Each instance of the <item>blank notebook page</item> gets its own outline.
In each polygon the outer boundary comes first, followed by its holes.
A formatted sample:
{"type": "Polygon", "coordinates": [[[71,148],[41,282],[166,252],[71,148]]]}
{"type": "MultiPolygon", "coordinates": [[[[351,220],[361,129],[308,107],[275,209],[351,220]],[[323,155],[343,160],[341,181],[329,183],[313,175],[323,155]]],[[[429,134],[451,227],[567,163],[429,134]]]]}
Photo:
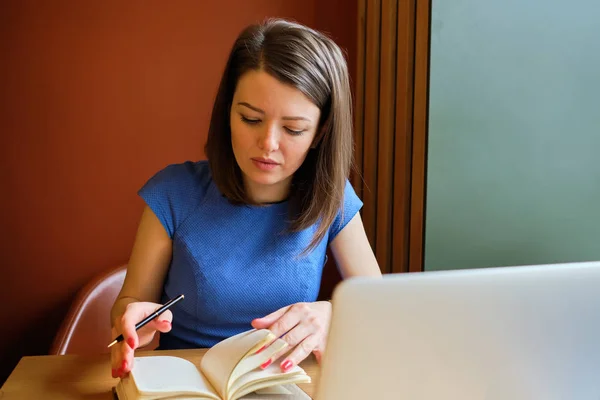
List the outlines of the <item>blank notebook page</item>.
{"type": "Polygon", "coordinates": [[[152,357],[136,357],[134,363],[134,367],[131,375],[141,393],[187,392],[203,392],[216,393],[211,385],[199,372],[196,366],[191,362],[181,358],[165,356],[154,356],[152,357]]]}

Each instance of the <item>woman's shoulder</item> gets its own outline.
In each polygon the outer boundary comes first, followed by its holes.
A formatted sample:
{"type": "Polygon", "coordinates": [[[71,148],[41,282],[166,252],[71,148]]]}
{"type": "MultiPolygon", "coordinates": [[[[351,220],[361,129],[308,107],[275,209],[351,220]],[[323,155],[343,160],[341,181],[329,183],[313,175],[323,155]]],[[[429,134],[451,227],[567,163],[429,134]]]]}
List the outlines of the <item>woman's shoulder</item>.
{"type": "Polygon", "coordinates": [[[363,203],[361,199],[357,194],[352,184],[349,179],[346,179],[342,203],[337,215],[330,227],[329,236],[328,240],[331,242],[356,214],[361,210],[363,203]]]}
{"type": "Polygon", "coordinates": [[[144,186],[144,190],[167,192],[174,196],[181,196],[185,198],[199,198],[205,193],[212,180],[208,163],[205,159],[201,161],[187,161],[179,163],[169,164],[158,171],[148,180],[144,186]]]}
{"type": "Polygon", "coordinates": [[[203,200],[212,180],[209,168],[208,161],[187,161],[180,163],[167,165],[154,174],[141,188],[138,193],[163,223],[168,233],[172,237],[176,229],[180,224],[203,200]]]}
{"type": "Polygon", "coordinates": [[[204,160],[199,161],[187,161],[179,163],[170,164],[160,170],[155,174],[154,178],[157,182],[166,183],[176,186],[181,185],[183,186],[202,187],[206,186],[211,180],[211,176],[208,161],[204,160]]]}

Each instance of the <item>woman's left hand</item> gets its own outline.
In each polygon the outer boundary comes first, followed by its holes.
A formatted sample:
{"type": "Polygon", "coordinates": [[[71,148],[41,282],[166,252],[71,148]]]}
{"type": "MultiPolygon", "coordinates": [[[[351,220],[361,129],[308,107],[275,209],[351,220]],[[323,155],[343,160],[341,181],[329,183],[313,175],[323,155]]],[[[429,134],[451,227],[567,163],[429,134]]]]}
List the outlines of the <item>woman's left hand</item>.
{"type": "Polygon", "coordinates": [[[264,317],[253,320],[251,325],[256,329],[269,329],[276,337],[280,337],[287,342],[289,346],[280,352],[275,354],[271,359],[261,366],[264,369],[286,352],[293,349],[289,355],[280,363],[280,368],[284,373],[313,353],[320,364],[325,347],[331,316],[331,303],[327,301],[308,303],[298,303],[284,307],[264,317]]]}

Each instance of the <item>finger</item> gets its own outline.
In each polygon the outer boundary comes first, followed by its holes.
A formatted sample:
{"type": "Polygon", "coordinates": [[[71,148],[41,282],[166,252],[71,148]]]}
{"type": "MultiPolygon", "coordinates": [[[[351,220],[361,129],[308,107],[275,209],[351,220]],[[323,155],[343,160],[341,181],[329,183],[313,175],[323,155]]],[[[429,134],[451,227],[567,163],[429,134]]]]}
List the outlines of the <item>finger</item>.
{"type": "Polygon", "coordinates": [[[133,367],[134,357],[134,349],[130,347],[128,343],[124,342],[121,346],[121,360],[119,364],[117,364],[117,371],[118,375],[122,378],[126,376],[130,372],[133,367]]]}
{"type": "Polygon", "coordinates": [[[130,371],[132,366],[133,350],[125,343],[117,343],[111,350],[111,374],[113,378],[123,377],[125,373],[130,371]]]}
{"type": "Polygon", "coordinates": [[[310,324],[305,321],[302,321],[280,338],[287,343],[288,346],[280,351],[274,355],[274,360],[278,359],[281,356],[302,342],[306,338],[312,334],[316,333],[314,326],[310,324]]]}
{"type": "Polygon", "coordinates": [[[150,343],[153,339],[157,331],[163,333],[167,333],[172,329],[172,325],[170,321],[166,320],[153,320],[139,330],[137,332],[139,342],[135,349],[145,346],[150,343]]]}
{"type": "MultiPolygon", "coordinates": [[[[111,374],[113,378],[119,377],[118,372],[118,366],[121,362],[121,343],[117,343],[111,347],[111,354],[110,352],[111,360],[111,374]]],[[[115,326],[111,330],[111,337],[115,337],[118,336],[118,331],[115,326]]]]}
{"type": "Polygon", "coordinates": [[[318,364],[321,364],[321,362],[323,354],[323,350],[319,348],[317,348],[313,350],[313,353],[315,357],[318,364]]]}
{"type": "Polygon", "coordinates": [[[277,320],[268,328],[276,337],[280,337],[285,334],[292,329],[303,320],[307,318],[307,317],[310,312],[310,307],[305,303],[298,303],[289,307],[289,309],[277,320]]]}
{"type": "Polygon", "coordinates": [[[274,354],[265,362],[260,366],[261,370],[266,368],[270,365],[275,362],[282,356],[289,352],[291,349],[287,346],[286,348],[274,354]]]}
{"type": "Polygon", "coordinates": [[[156,324],[156,330],[162,332],[160,333],[165,333],[169,332],[172,328],[172,324],[171,321],[167,320],[159,320],[161,321],[156,321],[155,326],[156,324]]]}
{"type": "Polygon", "coordinates": [[[318,335],[311,335],[307,337],[293,349],[293,351],[280,363],[280,367],[282,372],[286,372],[290,370],[293,366],[297,365],[310,355],[311,352],[316,349],[320,341],[318,335]]]}
{"type": "Polygon", "coordinates": [[[278,359],[282,356],[287,353],[311,335],[315,334],[317,331],[315,328],[315,326],[305,321],[302,321],[292,329],[280,338],[285,341],[288,345],[287,347],[274,354],[271,359],[274,361],[278,359]]]}
{"type": "Polygon", "coordinates": [[[124,313],[120,320],[121,332],[123,336],[123,343],[127,343],[131,348],[135,348],[139,342],[138,334],[135,328],[135,322],[133,322],[133,315],[126,313],[124,313]]]}
{"type": "MultiPolygon", "coordinates": [[[[147,309],[143,312],[138,312],[124,313],[121,322],[122,333],[125,341],[132,349],[136,349],[140,343],[140,334],[136,331],[135,326],[137,323],[145,318],[153,312],[147,309]],[[135,320],[137,322],[131,322],[135,320]]],[[[144,331],[142,332],[144,335],[150,335],[153,337],[155,331],[161,328],[164,329],[164,324],[157,324],[157,318],[161,321],[168,321],[170,326],[173,317],[171,310],[166,310],[166,311],[143,327],[144,331]]]]}
{"type": "Polygon", "coordinates": [[[115,344],[111,349],[111,375],[114,379],[115,378],[119,377],[118,369],[117,364],[118,366],[121,362],[120,349],[120,344],[115,344]]]}
{"type": "Polygon", "coordinates": [[[292,349],[291,347],[287,347],[274,354],[270,357],[269,362],[269,364],[272,363],[276,362],[282,358],[280,357],[282,357],[289,353],[292,349]]]}
{"type": "Polygon", "coordinates": [[[252,327],[256,329],[265,329],[272,325],[275,321],[281,317],[291,306],[286,306],[266,316],[260,318],[254,319],[251,323],[252,327]]]}

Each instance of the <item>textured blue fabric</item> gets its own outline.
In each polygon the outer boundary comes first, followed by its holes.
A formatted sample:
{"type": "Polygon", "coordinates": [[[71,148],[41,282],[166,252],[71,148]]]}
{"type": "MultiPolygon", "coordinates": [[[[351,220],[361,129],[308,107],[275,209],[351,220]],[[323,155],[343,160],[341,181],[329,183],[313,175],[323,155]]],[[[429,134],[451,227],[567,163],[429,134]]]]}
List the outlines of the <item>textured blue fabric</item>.
{"type": "Polygon", "coordinates": [[[212,179],[207,160],[170,165],[157,173],[140,189],[139,194],[158,217],[173,241],[173,253],[162,296],[162,303],[181,294],[186,298],[172,309],[174,315],[171,333],[161,334],[160,349],[209,347],[226,338],[251,328],[250,323],[253,319],[264,316],[280,308],[294,303],[315,301],[318,294],[328,244],[361,208],[362,204],[349,182],[346,183],[343,212],[338,214],[327,235],[313,251],[301,258],[301,253],[311,240],[317,225],[296,233],[287,232],[288,201],[265,206],[232,205],[219,191],[212,179]]]}

